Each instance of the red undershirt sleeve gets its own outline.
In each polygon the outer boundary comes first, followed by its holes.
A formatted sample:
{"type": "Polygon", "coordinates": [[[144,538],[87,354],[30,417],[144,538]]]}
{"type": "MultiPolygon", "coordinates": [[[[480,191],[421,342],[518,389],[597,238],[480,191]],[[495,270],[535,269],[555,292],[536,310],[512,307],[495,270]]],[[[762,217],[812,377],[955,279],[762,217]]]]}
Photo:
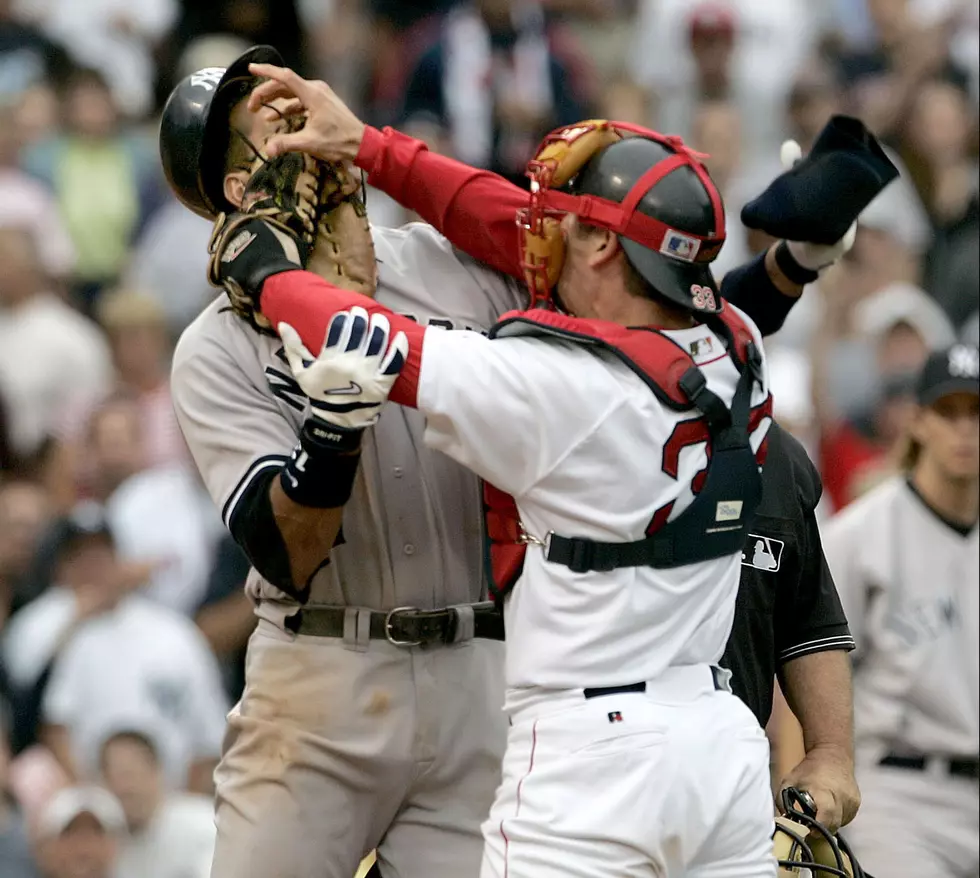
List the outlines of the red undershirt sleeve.
{"type": "Polygon", "coordinates": [[[329,323],[335,313],[356,306],[362,307],[371,314],[383,313],[391,323],[393,334],[400,330],[405,332],[409,343],[407,360],[390,394],[390,400],[406,406],[417,407],[417,396],[425,328],[410,319],[395,313],[366,296],[335,287],[317,275],[306,271],[296,270],[275,274],[264,282],[261,298],[261,312],[275,327],[282,322],[288,323],[298,332],[308,350],[315,354],[321,350],[329,323]]]}
{"type": "Polygon", "coordinates": [[[431,224],[458,248],[495,269],[519,279],[523,277],[520,265],[520,238],[516,220],[517,210],[528,206],[528,194],[499,176],[430,152],[422,141],[407,136],[389,127],[381,130],[367,125],[355,163],[368,172],[368,183],[384,192],[431,224]]]}

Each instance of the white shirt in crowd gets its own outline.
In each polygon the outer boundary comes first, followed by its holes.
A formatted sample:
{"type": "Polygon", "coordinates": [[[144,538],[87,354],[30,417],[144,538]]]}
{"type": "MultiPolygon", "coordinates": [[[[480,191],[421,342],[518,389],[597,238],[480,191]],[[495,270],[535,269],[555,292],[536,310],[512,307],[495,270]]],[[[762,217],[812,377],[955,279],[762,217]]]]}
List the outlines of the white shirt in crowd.
{"type": "Polygon", "coordinates": [[[12,446],[19,454],[34,452],[46,436],[54,434],[64,409],[78,398],[93,398],[107,392],[112,378],[112,364],[107,342],[94,324],[53,295],[41,294],[15,308],[0,310],[0,395],[3,399],[10,424],[12,446]]]}
{"type": "Polygon", "coordinates": [[[220,518],[199,483],[187,469],[178,465],[145,470],[131,477],[118,487],[106,503],[106,515],[120,559],[158,563],[142,593],[162,605],[189,616],[197,610],[206,589],[216,543],[221,527],[220,518]]]}
{"type": "Polygon", "coordinates": [[[70,733],[74,757],[81,770],[95,775],[102,741],[120,729],[151,728],[160,744],[161,763],[168,781],[177,789],[186,785],[188,770],[195,760],[219,757],[228,706],[217,663],[202,634],[188,619],[137,594],[124,598],[115,609],[89,621],[78,630],[60,656],[44,696],[43,715],[46,722],[67,727],[70,733]]]}
{"type": "Polygon", "coordinates": [[[12,615],[3,633],[1,644],[3,663],[13,684],[21,688],[32,687],[52,659],[59,644],[76,616],[76,599],[74,593],[68,588],[53,586],[12,615]]]}
{"type": "Polygon", "coordinates": [[[151,110],[155,67],[152,51],[154,45],[167,34],[177,18],[178,4],[172,0],[20,0],[19,6],[24,16],[38,25],[49,37],[65,46],[76,62],[99,70],[108,82],[119,106],[127,114],[142,115],[151,110]]]}
{"type": "MultiPolygon", "coordinates": [[[[635,373],[617,359],[565,341],[516,338],[490,340],[476,332],[427,330],[418,389],[418,407],[427,417],[425,443],[453,458],[514,497],[527,532],[542,539],[548,532],[612,542],[642,540],[656,510],[673,502],[672,520],[694,500],[690,482],[706,464],[706,438],[664,450],[678,423],[690,415],[666,409],[635,373]],[[676,452],[677,478],[670,477],[662,466],[662,456],[676,452]],[[507,441],[487,441],[506,424],[507,441]]],[[[542,548],[528,547],[521,580],[505,606],[507,634],[506,677],[509,708],[546,691],[615,685],[655,679],[669,666],[712,663],[721,658],[732,624],[739,573],[738,554],[671,570],[642,567],[578,574],[559,564],[546,562],[542,548]]],[[[685,351],[692,350],[713,392],[730,405],[738,374],[720,339],[704,325],[665,333],[685,351]]],[[[770,421],[764,418],[752,438],[753,449],[761,445],[770,421]]],[[[763,404],[769,392],[755,384],[751,404],[763,404]]]]}
{"type": "Polygon", "coordinates": [[[120,842],[116,873],[119,878],[209,878],[215,840],[214,807],[210,798],[192,794],[174,793],[168,795],[149,823],[141,832],[127,834],[120,842]]]}

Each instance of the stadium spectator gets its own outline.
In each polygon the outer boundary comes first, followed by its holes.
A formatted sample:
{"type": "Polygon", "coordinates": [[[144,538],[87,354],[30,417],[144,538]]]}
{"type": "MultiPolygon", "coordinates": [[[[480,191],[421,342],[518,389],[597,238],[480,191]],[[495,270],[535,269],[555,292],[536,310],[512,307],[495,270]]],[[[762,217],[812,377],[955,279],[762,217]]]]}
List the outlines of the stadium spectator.
{"type": "Polygon", "coordinates": [[[106,611],[120,595],[140,585],[146,574],[146,569],[120,567],[113,563],[111,537],[100,510],[93,504],[86,504],[76,509],[71,516],[57,521],[42,545],[42,551],[49,555],[53,584],[37,598],[15,613],[6,627],[1,642],[3,660],[17,699],[17,738],[22,747],[37,737],[42,700],[56,660],[78,630],[89,620],[106,611]]]}
{"type": "Polygon", "coordinates": [[[221,521],[204,496],[196,476],[183,465],[148,466],[146,414],[138,399],[119,394],[108,400],[94,412],[89,422],[83,457],[92,464],[90,487],[95,497],[105,505],[105,513],[120,557],[123,561],[145,565],[150,572],[143,594],[154,601],[186,615],[193,614],[204,594],[221,521]]]}
{"type": "Polygon", "coordinates": [[[125,730],[113,734],[102,746],[101,769],[105,785],[118,799],[125,815],[128,833],[121,838],[119,846],[118,874],[125,878],[209,878],[215,833],[212,803],[207,796],[169,791],[162,772],[156,747],[151,737],[138,730],[125,730]]]}
{"type": "Polygon", "coordinates": [[[588,115],[579,95],[574,92],[568,70],[551,50],[543,10],[537,3],[518,3],[513,0],[481,0],[458,6],[446,15],[438,43],[423,55],[409,81],[405,98],[404,117],[410,123],[422,120],[435,121],[442,128],[454,157],[478,167],[485,167],[523,184],[525,166],[542,136],[557,125],[572,123],[588,115]]]}
{"type": "Polygon", "coordinates": [[[96,787],[70,787],[60,791],[51,798],[40,816],[37,834],[37,855],[43,878],[129,878],[116,875],[115,868],[119,838],[125,830],[125,819],[119,802],[108,792],[96,787]]]}
{"type": "Polygon", "coordinates": [[[98,396],[108,389],[112,374],[108,347],[97,327],[49,292],[32,234],[22,228],[0,228],[0,346],[0,393],[6,402],[13,450],[19,457],[28,457],[38,452],[45,440],[54,434],[57,423],[73,400],[98,396]]]}
{"type": "Polygon", "coordinates": [[[13,106],[0,104],[0,227],[19,227],[30,230],[44,272],[50,279],[65,280],[69,278],[74,268],[76,258],[74,246],[68,232],[57,211],[57,205],[48,188],[19,168],[18,162],[23,135],[18,125],[18,114],[13,106]]]}
{"type": "Polygon", "coordinates": [[[40,539],[50,522],[51,512],[49,500],[42,486],[34,481],[16,478],[10,478],[0,482],[0,631],[11,613],[15,612],[29,599],[34,597],[33,584],[30,580],[31,562],[40,539]]]}
{"type": "Polygon", "coordinates": [[[199,630],[188,619],[122,587],[117,560],[103,522],[96,570],[87,583],[101,602],[102,612],[75,630],[58,657],[43,697],[42,714],[46,725],[41,736],[74,778],[94,778],[102,742],[119,728],[150,728],[160,748],[160,758],[169,784],[178,789],[183,788],[206,791],[211,788],[210,773],[217,760],[224,731],[227,705],[215,660],[199,630]]]}
{"type": "Polygon", "coordinates": [[[111,84],[114,100],[127,116],[137,118],[146,114],[152,107],[154,70],[153,55],[156,46],[173,24],[176,13],[176,0],[45,0],[31,0],[25,6],[25,11],[47,36],[65,46],[78,63],[98,70],[102,80],[111,84]]]}
{"type": "Polygon", "coordinates": [[[54,193],[77,253],[73,291],[78,303],[90,313],[101,290],[117,280],[124,266],[129,247],[144,217],[149,214],[161,198],[158,186],[160,176],[151,144],[142,136],[128,132],[122,124],[112,93],[103,75],[94,69],[82,69],[72,73],[65,88],[64,101],[66,129],[64,134],[35,145],[24,154],[25,167],[48,185],[54,193]]]}
{"type": "Polygon", "coordinates": [[[39,874],[32,854],[26,822],[22,811],[9,786],[8,778],[11,755],[9,740],[12,723],[9,713],[5,705],[0,704],[0,864],[4,878],[38,878],[39,874]]]}
{"type": "Polygon", "coordinates": [[[64,47],[47,38],[40,30],[14,17],[14,0],[0,0],[0,103],[8,106],[34,87],[47,82],[62,83],[73,65],[64,47]]]}

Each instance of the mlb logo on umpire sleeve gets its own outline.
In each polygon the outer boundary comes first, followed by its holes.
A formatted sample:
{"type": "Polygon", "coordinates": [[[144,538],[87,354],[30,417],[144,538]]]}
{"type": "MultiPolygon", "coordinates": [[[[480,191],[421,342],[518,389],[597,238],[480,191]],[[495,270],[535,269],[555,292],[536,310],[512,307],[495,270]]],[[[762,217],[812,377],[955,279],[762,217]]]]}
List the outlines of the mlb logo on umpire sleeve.
{"type": "Polygon", "coordinates": [[[785,542],[774,538],[756,534],[749,534],[744,548],[741,555],[741,561],[742,565],[769,572],[777,572],[780,568],[782,555],[785,547],[785,542]]]}

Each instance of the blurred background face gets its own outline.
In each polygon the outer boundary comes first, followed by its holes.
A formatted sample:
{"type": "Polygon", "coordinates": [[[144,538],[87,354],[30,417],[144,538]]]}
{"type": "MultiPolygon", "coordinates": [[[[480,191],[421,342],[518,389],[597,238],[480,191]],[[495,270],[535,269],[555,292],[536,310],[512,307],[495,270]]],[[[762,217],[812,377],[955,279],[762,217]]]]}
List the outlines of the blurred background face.
{"type": "Polygon", "coordinates": [[[817,136],[833,115],[840,112],[841,106],[839,91],[830,71],[820,64],[814,64],[799,73],[788,96],[787,107],[787,115],[790,131],[794,139],[798,140],[805,151],[810,147],[817,136]]]}
{"type": "Polygon", "coordinates": [[[91,814],[79,814],[59,837],[44,841],[40,858],[45,878],[111,878],[115,852],[115,841],[107,834],[99,822],[91,814]]]}
{"type": "Polygon", "coordinates": [[[42,277],[32,237],[27,230],[13,228],[0,228],[0,306],[12,306],[28,299],[42,288],[42,277]]]}
{"type": "Polygon", "coordinates": [[[740,161],[741,125],[738,113],[733,104],[723,101],[709,101],[699,106],[693,121],[692,145],[698,150],[708,154],[705,163],[717,186],[723,188],[735,172],[740,161]]]}
{"type": "Polygon", "coordinates": [[[153,817],[162,795],[162,778],[156,758],[145,742],[124,736],[113,739],[106,745],[103,756],[103,771],[106,787],[120,800],[130,831],[137,831],[145,827],[153,817]]]}
{"type": "Polygon", "coordinates": [[[86,138],[99,139],[111,136],[115,129],[117,121],[117,112],[110,91],[99,81],[86,78],[78,81],[69,88],[66,95],[65,104],[66,119],[71,130],[78,135],[86,138]]]}
{"type": "Polygon", "coordinates": [[[110,403],[94,415],[90,430],[89,453],[98,479],[104,490],[110,491],[145,467],[145,455],[139,409],[136,404],[127,400],[110,403]]]}
{"type": "Polygon", "coordinates": [[[111,333],[110,338],[114,362],[124,383],[139,385],[149,378],[157,378],[166,367],[169,351],[169,340],[164,326],[144,325],[142,326],[129,326],[122,330],[111,333]]]}
{"type": "Polygon", "coordinates": [[[905,31],[908,19],[908,0],[867,0],[867,10],[877,32],[880,42],[887,46],[891,44],[901,36],[905,31]]]}
{"type": "Polygon", "coordinates": [[[980,397],[967,393],[957,393],[943,396],[931,406],[919,410],[912,427],[912,434],[922,447],[921,463],[935,466],[950,481],[976,480],[980,474],[980,397]]]}
{"type": "Polygon", "coordinates": [[[734,45],[734,32],[727,28],[694,26],[691,31],[690,46],[693,59],[700,75],[704,80],[715,81],[727,79],[729,73],[734,45]]]}
{"type": "Polygon", "coordinates": [[[75,590],[93,587],[108,587],[116,582],[117,564],[114,550],[107,539],[99,536],[79,537],[71,546],[64,551],[58,563],[56,573],[56,581],[63,586],[75,590]]]}
{"type": "Polygon", "coordinates": [[[925,341],[917,330],[901,321],[886,332],[879,343],[877,354],[880,374],[886,376],[915,374],[924,364],[930,352],[925,341]]]}
{"type": "Polygon", "coordinates": [[[907,136],[914,151],[931,164],[938,165],[960,161],[967,151],[971,134],[971,122],[968,99],[959,89],[948,83],[935,81],[922,85],[914,102],[908,128],[907,136]]]}
{"type": "Polygon", "coordinates": [[[5,574],[19,574],[26,571],[31,561],[35,547],[51,516],[51,504],[43,486],[30,482],[15,481],[0,486],[0,569],[5,574]]]}

